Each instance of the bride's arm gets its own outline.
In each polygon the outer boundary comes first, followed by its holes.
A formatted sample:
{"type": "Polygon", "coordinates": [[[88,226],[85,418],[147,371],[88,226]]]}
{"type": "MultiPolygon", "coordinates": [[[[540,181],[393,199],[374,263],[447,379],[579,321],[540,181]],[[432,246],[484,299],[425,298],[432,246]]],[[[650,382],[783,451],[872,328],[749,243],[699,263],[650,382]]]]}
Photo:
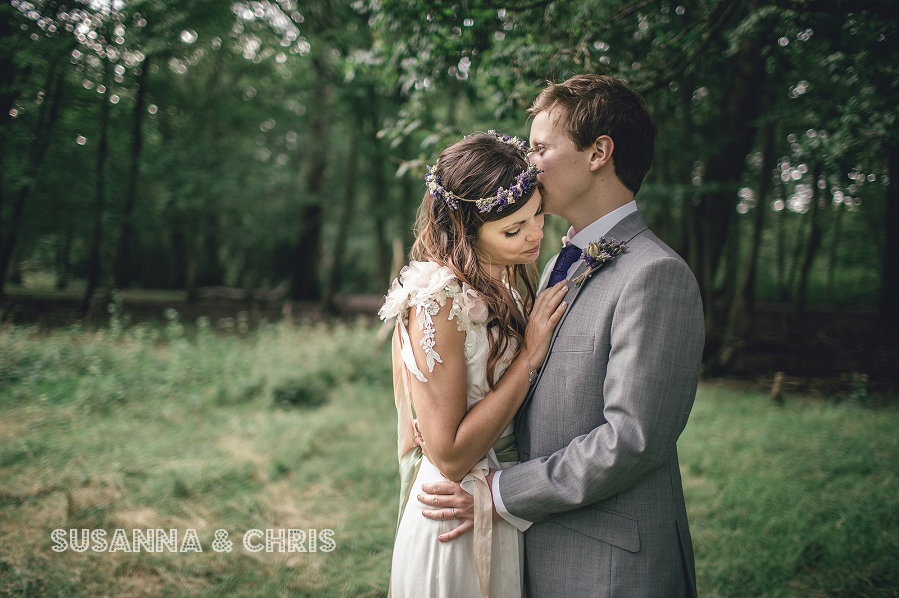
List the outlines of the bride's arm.
{"type": "MultiPolygon", "coordinates": [[[[539,368],[545,359],[550,337],[565,308],[561,301],[567,288],[562,283],[541,293],[534,305],[521,352],[494,387],[477,405],[467,412],[467,378],[464,351],[465,332],[459,331],[455,320],[448,320],[452,302],[448,302],[433,316],[434,348],[443,360],[427,375],[427,383],[412,378],[410,390],[417,415],[418,424],[426,444],[426,453],[435,466],[448,478],[455,481],[461,480],[493,445],[510,422],[529,390],[529,363],[532,368],[539,368]]],[[[425,352],[420,343],[426,332],[417,329],[414,313],[410,317],[409,333],[416,361],[421,371],[427,371],[425,352]]]]}

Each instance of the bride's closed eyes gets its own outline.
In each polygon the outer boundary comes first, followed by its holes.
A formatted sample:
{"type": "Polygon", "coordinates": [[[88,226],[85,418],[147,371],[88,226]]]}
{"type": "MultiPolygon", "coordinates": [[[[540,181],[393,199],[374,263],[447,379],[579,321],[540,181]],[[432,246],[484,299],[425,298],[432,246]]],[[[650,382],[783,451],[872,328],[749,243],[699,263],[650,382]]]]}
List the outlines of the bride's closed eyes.
{"type": "MultiPolygon", "coordinates": [[[[513,238],[518,235],[521,231],[521,225],[516,230],[512,231],[508,231],[504,233],[507,238],[513,238]]],[[[542,201],[540,205],[533,217],[537,217],[543,214],[543,206],[542,201]]]]}

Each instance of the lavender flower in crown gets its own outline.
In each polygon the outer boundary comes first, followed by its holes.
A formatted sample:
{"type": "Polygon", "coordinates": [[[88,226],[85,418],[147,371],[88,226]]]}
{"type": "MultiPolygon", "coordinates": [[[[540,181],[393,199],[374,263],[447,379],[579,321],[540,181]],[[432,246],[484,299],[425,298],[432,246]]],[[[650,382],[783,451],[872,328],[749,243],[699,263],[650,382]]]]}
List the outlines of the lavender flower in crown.
{"type": "Polygon", "coordinates": [[[498,134],[495,130],[488,130],[487,133],[506,143],[515,146],[519,153],[526,159],[527,155],[532,151],[528,146],[528,142],[523,139],[516,136],[510,136],[498,134]]]}
{"type": "Polygon", "coordinates": [[[543,171],[533,165],[529,165],[529,167],[516,176],[516,183],[507,189],[499,187],[495,197],[474,200],[480,213],[490,212],[495,206],[498,212],[515,203],[535,185],[538,174],[543,171]]]}
{"type": "MultiPolygon", "coordinates": [[[[429,166],[424,177],[428,191],[437,201],[443,201],[452,209],[459,209],[462,201],[475,203],[480,213],[490,212],[495,207],[498,212],[515,203],[535,186],[537,177],[542,170],[538,169],[534,164],[529,164],[527,168],[516,176],[516,181],[510,188],[499,187],[494,197],[471,199],[456,195],[442,186],[440,175],[436,173],[437,165],[429,166]]],[[[518,137],[501,135],[492,130],[487,132],[501,141],[515,147],[521,157],[526,160],[530,151],[526,141],[518,137]]]]}
{"type": "Polygon", "coordinates": [[[427,172],[425,176],[426,185],[428,190],[435,199],[439,201],[444,201],[453,209],[459,209],[459,202],[460,198],[449,192],[442,186],[441,177],[436,172],[436,165],[427,167],[427,172]]]}
{"type": "Polygon", "coordinates": [[[613,259],[627,249],[627,242],[618,242],[613,238],[610,237],[608,241],[603,236],[598,241],[589,243],[583,251],[581,257],[587,264],[588,269],[571,281],[578,286],[584,282],[588,276],[605,263],[613,259]]]}

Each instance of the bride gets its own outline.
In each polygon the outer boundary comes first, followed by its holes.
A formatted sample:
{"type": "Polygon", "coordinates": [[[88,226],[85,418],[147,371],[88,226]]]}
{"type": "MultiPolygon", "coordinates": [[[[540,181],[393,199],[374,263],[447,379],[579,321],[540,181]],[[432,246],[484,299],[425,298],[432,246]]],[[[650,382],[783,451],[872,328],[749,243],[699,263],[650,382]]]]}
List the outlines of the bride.
{"type": "Polygon", "coordinates": [[[394,388],[398,419],[398,451],[401,477],[400,510],[391,571],[391,597],[518,597],[522,596],[523,544],[521,533],[504,519],[493,520],[492,501],[486,478],[489,469],[505,469],[518,461],[512,421],[545,357],[552,334],[566,306],[562,300],[567,289],[564,281],[536,296],[526,268],[538,258],[544,218],[537,183],[538,168],[528,163],[526,141],[489,132],[473,134],[445,148],[425,178],[428,189],[420,208],[412,261],[395,280],[378,315],[398,319],[393,339],[394,388]],[[474,498],[474,532],[448,543],[437,539],[460,523],[457,519],[435,521],[422,516],[423,505],[415,499],[423,484],[448,479],[459,482],[474,498]]]}

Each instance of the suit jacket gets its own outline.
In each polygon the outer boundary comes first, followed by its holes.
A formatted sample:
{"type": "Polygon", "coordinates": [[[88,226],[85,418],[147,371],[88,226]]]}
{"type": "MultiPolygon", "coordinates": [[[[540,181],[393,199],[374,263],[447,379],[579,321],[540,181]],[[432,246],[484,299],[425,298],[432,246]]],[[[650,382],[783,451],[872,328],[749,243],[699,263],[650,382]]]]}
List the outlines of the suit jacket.
{"type": "Polygon", "coordinates": [[[648,229],[639,211],[624,218],[606,236],[628,242],[627,249],[578,286],[570,283],[567,311],[555,332],[548,357],[519,414],[517,433],[522,463],[504,471],[499,481],[501,497],[509,513],[535,523],[525,532],[527,596],[545,598],[558,596],[647,597],[695,596],[695,567],[675,443],[686,424],[696,393],[704,339],[703,311],[698,286],[687,264],[648,229]]]}

